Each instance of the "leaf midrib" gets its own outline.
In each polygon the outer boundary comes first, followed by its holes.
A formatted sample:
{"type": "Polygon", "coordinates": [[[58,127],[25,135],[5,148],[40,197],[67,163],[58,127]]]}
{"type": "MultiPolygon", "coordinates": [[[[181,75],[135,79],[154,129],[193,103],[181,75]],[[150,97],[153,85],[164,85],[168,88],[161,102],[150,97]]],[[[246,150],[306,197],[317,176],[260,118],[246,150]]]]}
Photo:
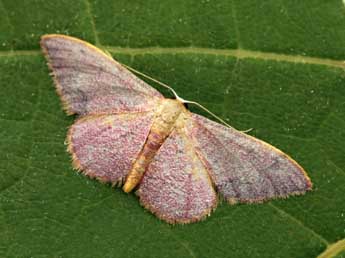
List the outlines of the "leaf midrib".
{"type": "MultiPolygon", "coordinates": [[[[239,59],[253,58],[265,61],[266,60],[281,61],[285,62],[306,64],[321,65],[345,69],[345,60],[339,60],[306,56],[296,55],[279,54],[271,52],[256,51],[240,49],[213,49],[209,48],[187,47],[168,48],[158,47],[136,48],[129,48],[110,46],[96,45],[100,48],[111,52],[115,54],[144,55],[149,54],[199,54],[206,55],[227,56],[239,59]]],[[[38,55],[42,54],[40,50],[13,50],[1,51],[0,49],[0,58],[5,57],[17,56],[38,55]]]]}

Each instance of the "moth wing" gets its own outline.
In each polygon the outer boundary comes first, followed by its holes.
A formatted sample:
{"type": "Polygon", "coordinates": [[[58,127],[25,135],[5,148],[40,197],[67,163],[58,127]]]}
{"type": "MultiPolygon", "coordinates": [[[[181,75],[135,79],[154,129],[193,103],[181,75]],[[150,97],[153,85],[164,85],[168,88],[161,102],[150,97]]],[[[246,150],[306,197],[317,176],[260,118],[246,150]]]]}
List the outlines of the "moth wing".
{"type": "Polygon", "coordinates": [[[137,193],[139,196],[141,204],[160,218],[170,223],[188,223],[200,220],[209,214],[217,206],[217,197],[208,174],[204,166],[196,154],[194,149],[187,136],[180,131],[174,130],[161,146],[153,160],[150,164],[141,182],[137,193]]]}
{"type": "Polygon", "coordinates": [[[206,166],[217,189],[230,203],[242,202],[247,203],[264,201],[269,199],[294,195],[302,194],[306,191],[311,189],[312,185],[310,180],[303,168],[288,156],[274,147],[262,141],[231,128],[226,127],[201,116],[192,113],[190,119],[186,125],[187,134],[190,136],[196,147],[198,155],[203,161],[206,166]]]}
{"type": "Polygon", "coordinates": [[[135,76],[113,59],[102,51],[94,46],[88,43],[73,37],[52,34],[43,36],[40,43],[43,51],[54,76],[55,85],[64,105],[65,110],[69,114],[92,114],[126,112],[141,112],[151,110],[158,100],[163,98],[161,94],[153,88],[135,76]]]}
{"type": "Polygon", "coordinates": [[[84,174],[103,182],[122,183],[131,168],[133,162],[137,157],[145,142],[151,126],[154,116],[153,112],[146,112],[144,113],[132,113],[120,114],[98,115],[89,115],[77,120],[75,124],[70,128],[67,139],[68,141],[68,149],[73,157],[73,167],[79,170],[82,170],[84,174]]]}

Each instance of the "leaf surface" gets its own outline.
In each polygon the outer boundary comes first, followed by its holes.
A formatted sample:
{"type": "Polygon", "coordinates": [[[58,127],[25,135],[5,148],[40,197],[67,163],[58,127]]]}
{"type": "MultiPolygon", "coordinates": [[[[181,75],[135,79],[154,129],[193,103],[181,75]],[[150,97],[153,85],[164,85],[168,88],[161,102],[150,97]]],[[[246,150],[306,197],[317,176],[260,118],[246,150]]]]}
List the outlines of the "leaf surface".
{"type": "MultiPolygon", "coordinates": [[[[205,0],[197,1],[127,1],[123,0],[29,1],[1,0],[0,5],[0,160],[0,257],[304,257],[316,257],[334,243],[345,238],[345,74],[344,70],[345,48],[345,5],[339,0],[285,1],[281,0],[257,1],[246,0],[218,1],[205,0]],[[293,157],[306,169],[314,184],[314,190],[303,196],[256,205],[230,205],[222,202],[210,217],[199,223],[180,226],[172,226],[160,221],[141,207],[136,196],[86,178],[72,170],[70,157],[64,144],[67,129],[75,119],[65,115],[53,87],[49,72],[39,48],[39,36],[47,33],[65,33],[84,39],[108,51],[118,60],[172,86],[181,97],[199,102],[240,130],[253,129],[249,134],[269,142],[293,157]]],[[[191,106],[191,110],[203,115],[199,109],[191,106]]]]}

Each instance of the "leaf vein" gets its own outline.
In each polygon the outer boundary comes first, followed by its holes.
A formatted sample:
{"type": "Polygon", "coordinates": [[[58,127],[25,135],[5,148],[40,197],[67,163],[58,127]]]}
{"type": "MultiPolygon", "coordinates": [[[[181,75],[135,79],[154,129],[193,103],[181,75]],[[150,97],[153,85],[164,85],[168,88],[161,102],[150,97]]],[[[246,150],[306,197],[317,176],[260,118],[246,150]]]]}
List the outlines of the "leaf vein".
{"type": "MultiPolygon", "coordinates": [[[[297,55],[292,55],[270,52],[259,51],[240,49],[216,49],[208,48],[188,47],[166,48],[157,47],[139,48],[127,48],[112,46],[105,46],[98,44],[98,47],[111,52],[115,54],[119,53],[132,55],[161,54],[197,54],[208,55],[227,56],[242,59],[246,59],[269,60],[285,62],[306,64],[321,65],[345,69],[345,60],[307,56],[297,55]]],[[[11,50],[9,51],[0,51],[0,57],[31,55],[39,55],[42,53],[38,50],[11,50]]]]}
{"type": "Polygon", "coordinates": [[[295,217],[291,215],[291,214],[280,208],[271,203],[268,203],[269,207],[270,206],[274,209],[281,215],[288,218],[292,221],[297,224],[301,227],[309,232],[315,237],[319,239],[320,241],[321,242],[327,246],[331,245],[330,244],[326,239],[317,233],[312,229],[303,224],[303,222],[299,220],[295,217]]]}
{"type": "MultiPolygon", "coordinates": [[[[35,144],[34,138],[32,138],[32,140],[30,144],[26,166],[26,168],[24,172],[23,171],[23,176],[22,176],[16,180],[11,184],[9,184],[5,187],[1,189],[0,190],[0,194],[13,187],[24,180],[27,176],[32,166],[32,160],[31,156],[33,152],[34,142],[35,144]]],[[[32,130],[33,131],[34,130],[35,122],[39,113],[39,105],[41,104],[41,100],[42,96],[41,90],[38,90],[38,96],[37,101],[34,108],[34,112],[30,123],[30,127],[32,130]]]]}
{"type": "Polygon", "coordinates": [[[95,44],[98,46],[102,45],[100,43],[100,41],[98,36],[98,32],[97,32],[94,18],[92,14],[92,10],[91,3],[90,4],[89,0],[85,0],[86,10],[88,15],[90,16],[90,20],[92,29],[94,36],[95,44]]]}

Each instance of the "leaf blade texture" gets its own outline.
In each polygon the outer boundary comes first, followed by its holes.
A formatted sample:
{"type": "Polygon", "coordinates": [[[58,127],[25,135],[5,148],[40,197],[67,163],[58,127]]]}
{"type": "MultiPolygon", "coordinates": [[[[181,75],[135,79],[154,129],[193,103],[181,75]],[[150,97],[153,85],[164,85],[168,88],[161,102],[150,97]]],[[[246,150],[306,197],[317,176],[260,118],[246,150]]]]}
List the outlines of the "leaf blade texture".
{"type": "MultiPolygon", "coordinates": [[[[344,18],[342,1],[260,1],[168,1],[160,8],[160,1],[146,1],[142,4],[122,1],[62,1],[51,3],[47,1],[21,1],[3,0],[0,4],[0,67],[1,89],[4,94],[0,94],[1,161],[0,198],[0,257],[52,256],[73,257],[211,257],[316,257],[330,245],[344,238],[344,147],[344,81],[343,61],[344,18]],[[118,60],[174,87],[179,95],[199,102],[240,130],[253,129],[250,134],[273,144],[299,161],[313,180],[315,190],[300,198],[273,201],[270,205],[229,205],[221,202],[214,214],[206,220],[189,226],[170,227],[161,223],[149,213],[143,212],[135,196],[128,197],[119,190],[80,177],[72,171],[70,158],[63,143],[67,130],[74,120],[63,113],[38,44],[40,36],[49,33],[68,34],[85,40],[107,50],[118,60]]],[[[191,107],[194,112],[203,113],[191,107]]]]}

